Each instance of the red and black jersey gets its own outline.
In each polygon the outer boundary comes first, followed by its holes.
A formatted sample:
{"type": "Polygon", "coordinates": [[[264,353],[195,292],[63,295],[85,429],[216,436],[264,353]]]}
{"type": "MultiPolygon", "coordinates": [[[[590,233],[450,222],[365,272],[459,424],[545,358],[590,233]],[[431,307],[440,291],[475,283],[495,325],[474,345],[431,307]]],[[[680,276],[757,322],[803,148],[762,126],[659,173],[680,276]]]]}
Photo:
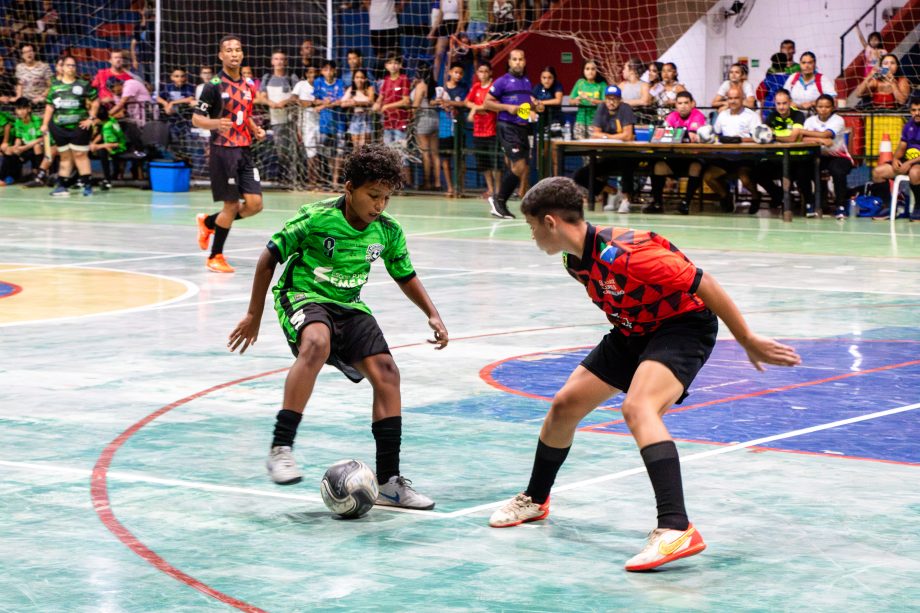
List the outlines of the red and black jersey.
{"type": "Polygon", "coordinates": [[[613,227],[596,227],[589,223],[584,252],[579,258],[565,252],[563,259],[567,272],[585,286],[590,299],[607,314],[608,320],[625,335],[641,335],[654,331],[663,321],[681,314],[703,310],[707,306],[695,294],[704,273],[666,239],[653,232],[613,227]]]}
{"type": "Polygon", "coordinates": [[[212,119],[227,118],[233,122],[232,128],[227,132],[211,131],[211,145],[230,147],[247,147],[252,143],[252,136],[249,129],[249,120],[252,115],[253,103],[256,93],[254,85],[246,79],[233,80],[223,70],[204,87],[194,112],[212,119]]]}

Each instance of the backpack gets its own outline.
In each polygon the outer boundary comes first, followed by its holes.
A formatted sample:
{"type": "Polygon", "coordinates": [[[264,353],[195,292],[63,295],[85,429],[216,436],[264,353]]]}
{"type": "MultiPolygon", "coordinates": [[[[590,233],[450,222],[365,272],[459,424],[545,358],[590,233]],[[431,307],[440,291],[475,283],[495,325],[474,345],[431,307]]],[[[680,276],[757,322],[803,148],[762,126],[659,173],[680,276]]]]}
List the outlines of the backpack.
{"type": "MultiPolygon", "coordinates": [[[[823,74],[815,72],[815,83],[820,96],[824,94],[823,90],[822,81],[823,74]]],[[[790,89],[795,86],[795,84],[801,80],[804,82],[802,76],[800,72],[793,73],[793,78],[790,89]]]]}
{"type": "Polygon", "coordinates": [[[877,197],[868,195],[859,195],[853,199],[853,203],[858,210],[857,217],[873,217],[878,215],[883,209],[883,204],[881,199],[877,197]]]}

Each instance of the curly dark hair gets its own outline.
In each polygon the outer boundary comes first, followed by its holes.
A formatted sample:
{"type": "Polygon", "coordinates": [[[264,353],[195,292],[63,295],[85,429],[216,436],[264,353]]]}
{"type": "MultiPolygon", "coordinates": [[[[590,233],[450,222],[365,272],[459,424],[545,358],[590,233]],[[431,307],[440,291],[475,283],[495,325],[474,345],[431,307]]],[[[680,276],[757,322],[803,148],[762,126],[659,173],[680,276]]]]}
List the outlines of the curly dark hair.
{"type": "Polygon", "coordinates": [[[357,188],[367,183],[380,182],[395,190],[401,189],[403,185],[403,178],[402,173],[403,161],[401,155],[393,149],[380,144],[372,144],[361,147],[345,159],[343,171],[343,180],[351,182],[353,188],[357,188]]]}
{"type": "Polygon", "coordinates": [[[583,202],[586,196],[585,190],[571,179],[566,177],[549,177],[540,181],[528,190],[523,199],[521,206],[521,212],[528,217],[540,218],[549,213],[559,215],[564,221],[572,223],[584,219],[584,206],[583,202]]]}

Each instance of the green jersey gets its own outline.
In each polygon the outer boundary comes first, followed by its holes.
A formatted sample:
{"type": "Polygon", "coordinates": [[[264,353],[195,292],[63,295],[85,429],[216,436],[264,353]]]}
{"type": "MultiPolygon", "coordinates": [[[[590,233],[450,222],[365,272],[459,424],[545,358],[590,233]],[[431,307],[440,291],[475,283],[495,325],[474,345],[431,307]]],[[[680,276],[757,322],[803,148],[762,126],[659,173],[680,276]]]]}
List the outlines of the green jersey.
{"type": "Polygon", "coordinates": [[[101,132],[104,143],[118,143],[118,146],[109,151],[109,155],[117,155],[126,151],[126,137],[117,120],[111,117],[102,125],[101,132]]]}
{"type": "Polygon", "coordinates": [[[9,124],[13,123],[13,117],[8,114],[0,110],[0,128],[2,128],[9,124]]]}
{"type": "Polygon", "coordinates": [[[52,121],[59,125],[72,127],[89,117],[86,101],[94,101],[97,97],[97,93],[90,83],[84,80],[78,79],[71,83],[66,83],[58,79],[53,79],[47,96],[46,103],[54,107],[52,121]]]}
{"type": "Polygon", "coordinates": [[[404,233],[396,219],[384,212],[364,230],[357,230],[348,223],[344,216],[345,200],[343,196],[303,206],[297,216],[287,221],[283,229],[272,236],[267,246],[279,262],[287,262],[285,269],[273,290],[276,308],[279,314],[306,303],[332,303],[370,313],[370,308],[361,301],[360,291],[367,282],[372,262],[381,257],[390,276],[397,281],[407,281],[416,275],[410,260],[404,233]]]}
{"type": "MultiPolygon", "coordinates": [[[[570,95],[571,99],[576,97],[587,98],[594,100],[603,100],[606,87],[606,83],[599,81],[592,83],[583,78],[577,81],[570,95]]],[[[585,99],[581,99],[577,110],[576,119],[576,124],[591,125],[595,116],[597,105],[585,99]]]]}
{"type": "Polygon", "coordinates": [[[24,121],[16,117],[12,130],[13,139],[17,138],[21,140],[23,144],[31,142],[36,140],[42,138],[41,127],[42,123],[42,119],[36,115],[30,114],[28,119],[24,121]]]}

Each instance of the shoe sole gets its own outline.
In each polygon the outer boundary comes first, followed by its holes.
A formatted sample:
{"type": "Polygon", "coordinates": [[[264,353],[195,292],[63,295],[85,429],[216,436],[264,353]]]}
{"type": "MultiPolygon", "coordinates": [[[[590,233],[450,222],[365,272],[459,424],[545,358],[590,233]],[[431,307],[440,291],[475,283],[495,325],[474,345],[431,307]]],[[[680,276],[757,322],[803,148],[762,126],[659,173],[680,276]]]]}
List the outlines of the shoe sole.
{"type": "Polygon", "coordinates": [[[273,480],[274,484],[285,486],[289,485],[293,485],[301,482],[303,478],[301,475],[297,477],[286,481],[277,481],[273,480]]]}
{"type": "Polygon", "coordinates": [[[235,272],[235,269],[231,270],[224,270],[218,269],[207,265],[207,269],[212,272],[217,273],[226,274],[230,274],[235,272]]]}
{"type": "Polygon", "coordinates": [[[706,544],[702,542],[676,554],[671,555],[647,564],[636,566],[626,566],[624,570],[631,572],[636,572],[647,571],[677,560],[695,555],[706,549],[706,544]]]}
{"type": "Polygon", "coordinates": [[[512,527],[520,525],[524,523],[528,523],[542,520],[548,517],[551,511],[547,508],[544,513],[539,516],[522,520],[516,522],[504,524],[494,525],[490,522],[490,527],[495,528],[505,528],[512,527]]]}
{"type": "Polygon", "coordinates": [[[431,505],[423,507],[415,507],[392,503],[388,501],[380,501],[379,499],[373,503],[377,506],[383,506],[395,508],[400,508],[414,510],[432,510],[435,506],[436,503],[432,503],[431,505]]]}

